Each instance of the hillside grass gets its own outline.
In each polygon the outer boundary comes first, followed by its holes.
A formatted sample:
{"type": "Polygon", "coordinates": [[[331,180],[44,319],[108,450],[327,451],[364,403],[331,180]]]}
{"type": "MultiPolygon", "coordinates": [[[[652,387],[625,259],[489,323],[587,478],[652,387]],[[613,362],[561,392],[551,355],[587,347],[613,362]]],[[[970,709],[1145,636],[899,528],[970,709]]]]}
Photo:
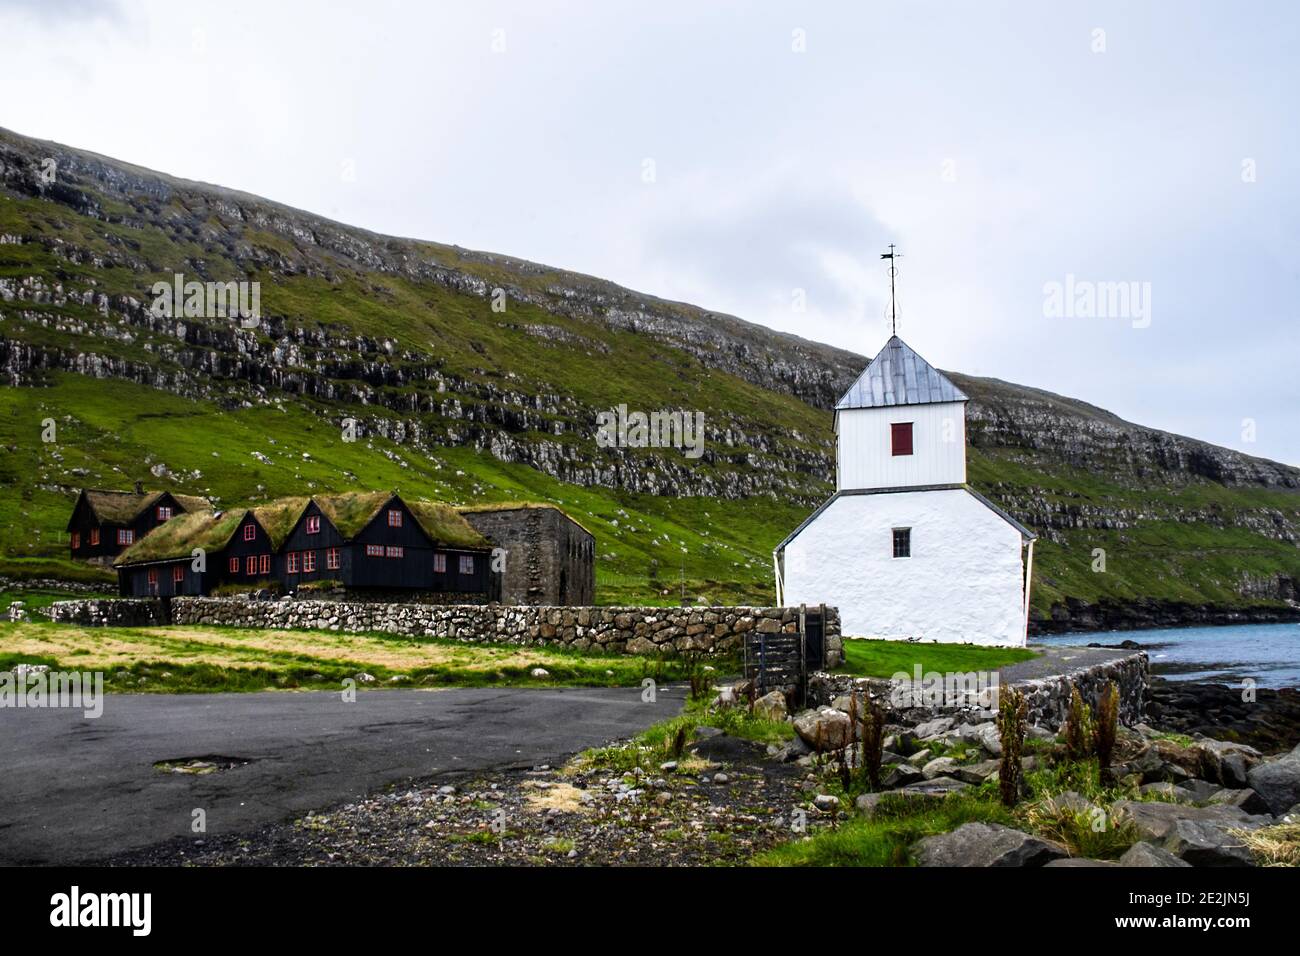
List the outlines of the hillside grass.
{"type": "Polygon", "coordinates": [[[659,681],[680,680],[682,663],[629,655],[585,653],[562,648],[491,644],[469,644],[446,639],[412,639],[380,634],[345,634],[331,631],[256,629],[192,626],[97,628],[42,622],[0,623],[0,671],[21,663],[46,664],[55,670],[104,672],[106,690],[125,693],[221,692],[272,689],[338,689],[342,681],[364,671],[377,680],[356,685],[367,689],[505,686],[637,686],[648,676],[659,681]],[[531,670],[540,667],[549,672],[545,677],[532,677],[531,670]]]}
{"type": "Polygon", "coordinates": [[[881,640],[845,639],[844,644],[844,661],[835,671],[841,673],[865,677],[889,678],[901,672],[911,677],[918,665],[923,673],[965,673],[973,671],[990,671],[1039,656],[1036,651],[1026,649],[881,640]]]}

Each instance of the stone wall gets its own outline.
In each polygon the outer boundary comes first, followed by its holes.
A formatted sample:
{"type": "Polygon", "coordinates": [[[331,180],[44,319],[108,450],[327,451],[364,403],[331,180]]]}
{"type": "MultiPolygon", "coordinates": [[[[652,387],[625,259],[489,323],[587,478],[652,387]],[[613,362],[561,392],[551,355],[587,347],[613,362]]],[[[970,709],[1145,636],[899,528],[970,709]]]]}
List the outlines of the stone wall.
{"type": "MultiPolygon", "coordinates": [[[[797,608],[719,607],[533,607],[498,605],[458,605],[452,606],[287,600],[258,602],[239,598],[178,597],[171,600],[172,623],[246,627],[322,629],[350,632],[376,631],[414,637],[445,637],[470,642],[543,643],[582,649],[598,648],[615,653],[651,654],[692,650],[723,653],[740,649],[747,631],[792,632],[797,628],[797,608]]],[[[838,613],[827,607],[828,659],[838,662],[840,651],[838,613]]]]}
{"type": "Polygon", "coordinates": [[[112,626],[123,627],[160,625],[168,623],[166,603],[158,599],[86,599],[55,602],[49,606],[49,615],[53,622],[89,626],[112,626]]]}
{"type": "MultiPolygon", "coordinates": [[[[1027,721],[1031,725],[1057,730],[1064,723],[1073,687],[1078,686],[1083,699],[1095,712],[1102,692],[1110,681],[1115,681],[1120,691],[1120,721],[1128,726],[1143,721],[1150,684],[1148,657],[1144,651],[1044,678],[1014,682],[1012,686],[1027,696],[1027,721]]],[[[995,701],[976,694],[967,695],[963,700],[918,706],[907,703],[899,707],[896,702],[910,698],[906,682],[872,678],[855,678],[844,675],[818,673],[810,679],[808,706],[831,705],[850,694],[867,695],[887,708],[893,721],[911,725],[945,715],[977,722],[996,718],[995,701]]]]}

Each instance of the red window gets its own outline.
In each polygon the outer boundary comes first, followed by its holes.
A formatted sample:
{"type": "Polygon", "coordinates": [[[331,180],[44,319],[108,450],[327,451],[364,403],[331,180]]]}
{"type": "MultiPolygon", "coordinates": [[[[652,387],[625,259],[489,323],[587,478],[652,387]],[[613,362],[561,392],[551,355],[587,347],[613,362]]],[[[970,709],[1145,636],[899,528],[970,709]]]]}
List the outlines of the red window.
{"type": "Polygon", "coordinates": [[[304,573],[313,572],[316,568],[316,551],[307,551],[302,553],[303,561],[303,569],[304,573]]]}
{"type": "Polygon", "coordinates": [[[401,510],[397,509],[388,509],[388,527],[402,527],[402,523],[403,515],[401,510]]]}
{"type": "Polygon", "coordinates": [[[289,552],[287,555],[287,573],[293,574],[298,573],[298,552],[289,552]]]}
{"type": "Polygon", "coordinates": [[[157,520],[160,522],[164,522],[168,520],[172,517],[172,508],[169,506],[159,506],[157,509],[157,520]]]}
{"type": "Polygon", "coordinates": [[[228,563],[229,574],[238,574],[240,567],[239,557],[230,557],[228,563]]]}
{"type": "Polygon", "coordinates": [[[243,540],[248,541],[253,541],[256,537],[256,525],[250,522],[244,526],[243,533],[243,540]]]}
{"type": "Polygon", "coordinates": [[[446,573],[446,555],[441,553],[435,553],[433,560],[434,573],[446,573]]]}
{"type": "Polygon", "coordinates": [[[173,583],[179,583],[183,582],[185,575],[185,570],[183,565],[177,565],[173,567],[172,574],[172,579],[173,583]]]}
{"type": "Polygon", "coordinates": [[[338,548],[329,548],[326,554],[327,568],[332,570],[340,568],[340,552],[338,548]]]}
{"type": "Polygon", "coordinates": [[[366,555],[374,557],[382,557],[384,553],[384,548],[380,545],[366,545],[366,555]]]}
{"type": "Polygon", "coordinates": [[[149,587],[156,587],[158,583],[158,573],[157,569],[149,569],[147,574],[149,587]]]}
{"type": "Polygon", "coordinates": [[[459,570],[461,574],[474,574],[475,560],[473,555],[462,555],[459,559],[459,570]]]}
{"type": "Polygon", "coordinates": [[[90,530],[90,545],[95,546],[100,544],[100,529],[95,528],[90,530]]]}
{"type": "Polygon", "coordinates": [[[270,554],[265,554],[260,556],[259,562],[260,568],[260,573],[264,575],[269,574],[270,568],[270,554]]]}
{"type": "Polygon", "coordinates": [[[386,557],[399,559],[404,557],[404,548],[400,546],[388,546],[386,549],[386,557]]]}
{"type": "Polygon", "coordinates": [[[80,536],[79,532],[73,532],[71,535],[71,548],[76,549],[80,548],[80,536]]]}
{"type": "Polygon", "coordinates": [[[258,557],[249,555],[245,561],[245,573],[250,576],[251,576],[257,573],[258,557]]]}
{"type": "Polygon", "coordinates": [[[133,543],[134,533],[132,529],[118,529],[117,534],[117,543],[120,545],[129,545],[133,543]]]}
{"type": "Polygon", "coordinates": [[[320,516],[309,516],[306,520],[306,532],[309,534],[317,534],[320,530],[320,516]]]}
{"type": "Polygon", "coordinates": [[[909,456],[913,454],[913,422],[891,423],[891,444],[893,456],[909,456]]]}

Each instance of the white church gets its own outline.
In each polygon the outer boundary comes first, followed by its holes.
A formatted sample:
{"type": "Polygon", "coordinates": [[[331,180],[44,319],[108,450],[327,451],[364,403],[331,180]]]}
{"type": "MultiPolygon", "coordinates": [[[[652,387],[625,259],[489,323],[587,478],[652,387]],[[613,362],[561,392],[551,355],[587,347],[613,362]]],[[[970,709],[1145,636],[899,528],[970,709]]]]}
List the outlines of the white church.
{"type": "Polygon", "coordinates": [[[839,608],[842,633],[848,636],[1014,646],[1026,644],[1034,533],[966,485],[965,405],[969,397],[894,335],[835,406],[836,492],[788,536],[774,552],[778,606],[825,604],[839,608]]]}

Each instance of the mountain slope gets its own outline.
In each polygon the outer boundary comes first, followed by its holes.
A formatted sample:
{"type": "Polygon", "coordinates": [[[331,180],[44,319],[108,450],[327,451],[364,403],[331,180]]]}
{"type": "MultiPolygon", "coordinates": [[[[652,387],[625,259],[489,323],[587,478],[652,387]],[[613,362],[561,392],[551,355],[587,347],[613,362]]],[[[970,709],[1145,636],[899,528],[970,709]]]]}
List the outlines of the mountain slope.
{"type": "MultiPolygon", "coordinates": [[[[84,152],[0,131],[0,370],[6,378],[0,433],[7,453],[0,475],[0,573],[69,573],[58,541],[75,486],[127,486],[132,479],[206,493],[230,504],[302,491],[372,485],[461,501],[525,496],[559,501],[595,526],[601,553],[600,600],[672,600],[684,575],[692,593],[718,600],[771,600],[770,548],[832,489],[833,445],[829,407],[867,361],[860,356],[559,269],[434,243],[380,236],[235,191],[179,180],[84,152]],[[224,319],[161,319],[150,313],[151,285],[178,272],[198,281],[259,280],[263,321],[253,330],[224,319]],[[596,444],[596,413],[619,403],[642,412],[668,408],[703,412],[708,441],[698,461],[677,450],[602,448],[596,444]],[[342,422],[359,420],[359,441],[344,441],[342,422]],[[46,418],[57,422],[57,441],[40,441],[46,418]],[[54,182],[39,175],[45,160],[54,160],[54,182]]],[[[1283,614],[1300,578],[1300,470],[1127,423],[1100,409],[1042,391],[952,373],[970,396],[971,483],[1041,533],[1033,608],[1045,626],[1096,623],[1100,608],[1122,625],[1157,608],[1184,621],[1240,612],[1283,614]],[[1106,571],[1093,572],[1094,548],[1106,549],[1106,571]]]]}

